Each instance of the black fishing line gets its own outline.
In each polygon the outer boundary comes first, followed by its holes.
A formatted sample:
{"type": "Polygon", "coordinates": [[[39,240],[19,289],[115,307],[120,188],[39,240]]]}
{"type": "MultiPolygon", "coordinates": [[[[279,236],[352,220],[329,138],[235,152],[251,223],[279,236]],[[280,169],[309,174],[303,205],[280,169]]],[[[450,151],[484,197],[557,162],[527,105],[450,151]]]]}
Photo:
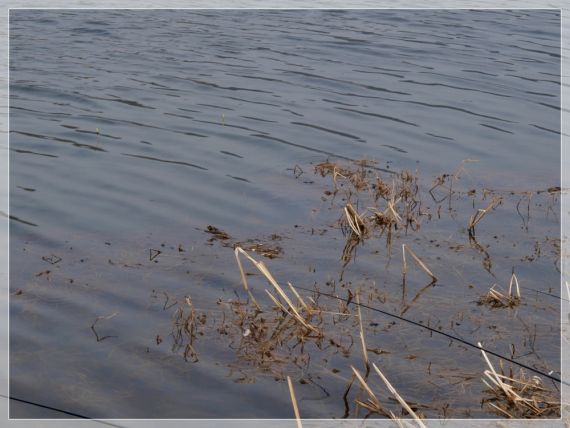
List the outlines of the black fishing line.
{"type": "Polygon", "coordinates": [[[0,394],[0,398],[1,397],[19,402],[38,407],[46,409],[71,416],[81,419],[88,419],[98,423],[106,425],[115,427],[122,428],[122,426],[99,420],[86,416],[72,412],[45,405],[38,403],[18,398],[10,396],[10,397],[0,394]]]}
{"type": "Polygon", "coordinates": [[[298,286],[294,286],[294,288],[342,301],[348,304],[350,303],[372,311],[380,313],[399,320],[422,328],[446,337],[478,350],[482,350],[492,355],[501,359],[512,363],[540,375],[550,379],[553,381],[569,386],[570,384],[556,377],[524,364],[490,350],[458,337],[433,328],[423,324],[403,317],[362,303],[357,303],[354,301],[331,294],[298,286]]]}
{"type": "Polygon", "coordinates": [[[570,300],[567,299],[557,295],[549,293],[543,291],[528,287],[524,286],[521,286],[519,287],[527,290],[532,291],[545,295],[549,296],[556,299],[562,300],[568,302],[570,302],[570,300]]]}

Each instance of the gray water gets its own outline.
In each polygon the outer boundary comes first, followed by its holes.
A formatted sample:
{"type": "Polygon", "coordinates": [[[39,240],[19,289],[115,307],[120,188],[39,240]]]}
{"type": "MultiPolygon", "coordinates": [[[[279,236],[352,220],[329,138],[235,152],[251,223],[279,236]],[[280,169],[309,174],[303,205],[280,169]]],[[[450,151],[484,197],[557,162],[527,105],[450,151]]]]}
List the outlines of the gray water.
{"type": "MultiPolygon", "coordinates": [[[[464,159],[478,160],[467,167],[471,186],[521,191],[545,189],[560,184],[560,17],[558,11],[234,11],[23,10],[10,12],[10,90],[11,384],[11,395],[93,417],[137,418],[292,417],[286,383],[250,370],[244,383],[227,343],[213,336],[198,342],[199,363],[186,362],[168,343],[173,310],[166,310],[165,297],[191,294],[199,310],[215,314],[217,300],[242,289],[232,252],[208,240],[207,225],[214,225],[243,240],[283,234],[284,256],[268,263],[280,278],[308,286],[336,275],[344,240],[338,229],[320,240],[299,232],[332,223],[336,216],[321,214],[324,182],[311,174],[312,164],[325,160],[371,159],[385,172],[410,169],[424,176],[426,188],[435,175],[453,172],[464,159]],[[99,342],[90,327],[97,317],[116,314],[96,325],[108,338],[99,342]],[[163,251],[159,257],[150,261],[149,248],[163,251]],[[291,170],[297,164],[305,171],[298,179],[291,170]]],[[[558,266],[545,256],[531,265],[520,261],[538,241],[559,236],[559,205],[522,226],[515,210],[496,217],[486,242],[497,259],[494,278],[481,269],[481,261],[471,254],[468,262],[434,255],[431,265],[445,270],[447,263],[457,263],[444,280],[443,294],[432,296],[432,312],[442,304],[442,296],[464,296],[472,314],[481,310],[471,302],[494,282],[504,283],[515,264],[529,286],[547,292],[558,287],[558,266]],[[477,280],[475,290],[454,286],[469,274],[477,280]]],[[[417,380],[418,360],[403,360],[401,356],[431,352],[444,368],[450,366],[446,340],[437,342],[402,324],[396,333],[378,340],[393,347],[390,376],[414,402],[449,401],[451,416],[491,416],[480,409],[480,355],[468,350],[453,364],[477,375],[461,396],[451,381],[431,383],[417,380]]],[[[559,300],[533,293],[533,306],[520,311],[539,329],[542,358],[530,354],[524,362],[559,371],[559,343],[553,343],[559,318],[559,300]]],[[[344,383],[323,381],[317,373],[311,382],[297,385],[303,417],[342,418],[344,383]]],[[[393,281],[399,271],[363,255],[346,272],[354,281],[373,278],[388,295],[401,293],[393,281]]],[[[443,240],[465,240],[465,224],[451,219],[431,235],[443,240]]],[[[12,417],[61,417],[17,406],[12,408],[12,417]]],[[[510,353],[499,337],[489,336],[501,353],[510,353]]],[[[410,317],[431,317],[429,305],[410,317]]],[[[460,333],[474,340],[473,327],[460,333]]]]}

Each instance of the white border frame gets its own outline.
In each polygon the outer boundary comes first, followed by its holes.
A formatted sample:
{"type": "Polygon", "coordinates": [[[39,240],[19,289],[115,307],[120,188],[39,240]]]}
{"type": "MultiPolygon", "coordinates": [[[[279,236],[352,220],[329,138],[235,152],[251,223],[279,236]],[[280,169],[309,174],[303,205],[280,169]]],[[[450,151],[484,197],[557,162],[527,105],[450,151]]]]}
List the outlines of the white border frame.
{"type": "MultiPolygon", "coordinates": [[[[9,83],[9,37],[8,18],[10,9],[283,9],[513,9],[561,9],[561,185],[564,190],[570,188],[570,168],[564,168],[570,165],[570,97],[570,5],[564,0],[555,0],[549,3],[537,0],[503,0],[474,2],[469,0],[421,0],[417,1],[401,0],[364,0],[359,1],[325,0],[308,1],[304,0],[238,0],[234,2],[226,0],[171,0],[167,1],[107,0],[96,1],[92,0],[7,0],[0,7],[0,109],[0,314],[0,403],[0,427],[11,426],[39,427],[80,426],[103,426],[102,421],[73,419],[69,420],[8,420],[9,399],[8,370],[9,261],[8,220],[2,213],[9,214],[9,124],[8,119],[9,83]]],[[[121,419],[106,421],[113,425],[129,427],[154,427],[158,424],[169,427],[187,426],[196,427],[234,426],[239,427],[295,427],[295,420],[230,420],[226,419],[160,420],[136,420],[121,419]]],[[[562,384],[563,411],[561,420],[516,421],[485,419],[428,420],[428,426],[471,427],[490,426],[513,426],[562,427],[570,422],[570,387],[562,384]]],[[[565,281],[569,281],[567,260],[570,255],[568,240],[570,233],[570,195],[563,192],[561,199],[561,295],[570,297],[565,281]]],[[[561,355],[562,378],[566,383],[570,383],[570,377],[567,369],[570,369],[570,303],[561,301],[561,355]]],[[[389,420],[303,420],[304,428],[327,427],[395,426],[389,420]]]]}

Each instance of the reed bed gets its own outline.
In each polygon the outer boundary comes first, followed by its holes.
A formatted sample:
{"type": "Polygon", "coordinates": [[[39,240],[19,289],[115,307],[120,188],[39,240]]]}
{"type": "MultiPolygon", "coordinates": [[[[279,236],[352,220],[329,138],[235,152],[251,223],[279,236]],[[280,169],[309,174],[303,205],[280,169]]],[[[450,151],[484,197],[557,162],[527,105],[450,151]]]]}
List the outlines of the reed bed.
{"type": "MultiPolygon", "coordinates": [[[[210,242],[217,241],[224,247],[232,247],[247,300],[218,301],[223,307],[221,320],[216,320],[218,333],[228,338],[230,348],[236,351],[237,361],[230,366],[243,374],[249,369],[287,383],[298,428],[303,427],[290,369],[300,370],[299,384],[309,383],[304,377],[320,363],[314,360],[314,352],[327,353],[323,361],[330,362],[334,353],[343,359],[362,353],[363,367],[359,370],[352,365],[349,377],[340,370],[327,369],[338,378],[349,382],[344,397],[347,417],[352,407],[357,415],[362,409],[392,420],[400,426],[426,427],[416,404],[406,402],[378,367],[369,358],[369,351],[381,355],[384,351],[367,348],[365,323],[361,311],[361,287],[354,291],[349,281],[339,286],[349,297],[345,300],[339,297],[331,310],[319,302],[319,291],[316,283],[311,297],[304,296],[289,282],[282,286],[259,256],[270,258],[279,253],[272,253],[257,240],[239,242],[222,230],[210,225],[205,231],[211,235],[210,242]],[[381,400],[388,392],[375,390],[371,386],[377,375],[394,400],[388,405],[381,400]],[[348,405],[349,393],[353,385],[361,385],[355,399],[348,405]],[[255,281],[245,267],[256,269],[255,281]],[[263,284],[262,288],[255,289],[250,283],[263,284]],[[349,309],[355,302],[356,310],[349,309]]],[[[341,259],[345,265],[355,258],[356,247],[373,238],[386,237],[386,247],[391,248],[393,241],[409,231],[419,231],[424,218],[431,220],[434,211],[425,210],[420,197],[418,176],[408,171],[387,175],[381,173],[375,162],[365,160],[341,163],[326,161],[315,165],[315,173],[332,178],[333,191],[324,194],[332,196],[331,207],[340,211],[337,223],[347,238],[341,259]]],[[[495,370],[485,352],[481,349],[488,368],[484,373],[483,381],[488,388],[482,402],[493,411],[508,417],[550,417],[560,411],[560,404],[537,376],[529,377],[522,371],[517,375],[495,370]]],[[[402,315],[423,293],[437,282],[438,278],[425,260],[424,251],[417,250],[421,257],[407,244],[402,244],[402,272],[403,276],[402,315]],[[429,277],[431,282],[419,290],[408,306],[406,299],[406,275],[413,264],[429,277]]],[[[173,333],[176,345],[184,349],[184,358],[198,361],[195,342],[200,332],[201,320],[190,297],[186,297],[183,307],[176,311],[173,333]]],[[[522,303],[518,278],[513,272],[506,292],[495,283],[478,302],[494,308],[510,308],[522,303]]],[[[474,234],[483,219],[503,202],[503,197],[490,191],[482,191],[483,200],[493,197],[485,208],[477,210],[470,218],[468,224],[469,239],[482,254],[487,254],[485,248],[477,243],[474,234]]],[[[444,189],[451,205],[452,195],[462,195],[453,186],[463,171],[463,165],[453,174],[441,175],[429,192],[434,197],[438,187],[444,189]]],[[[246,376],[238,381],[255,382],[255,374],[252,379],[246,376]]],[[[293,171],[296,177],[304,172],[297,166],[293,171]]],[[[473,197],[478,191],[472,190],[466,194],[473,197]]],[[[379,322],[370,322],[370,326],[379,327],[379,322]]]]}

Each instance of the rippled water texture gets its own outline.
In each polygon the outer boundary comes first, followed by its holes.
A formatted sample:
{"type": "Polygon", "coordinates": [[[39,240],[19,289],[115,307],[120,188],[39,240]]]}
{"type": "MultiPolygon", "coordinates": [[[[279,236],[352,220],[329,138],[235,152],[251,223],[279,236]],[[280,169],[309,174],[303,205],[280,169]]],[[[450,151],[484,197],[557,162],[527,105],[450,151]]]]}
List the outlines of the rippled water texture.
{"type": "MultiPolygon", "coordinates": [[[[523,192],[560,186],[560,14],[553,10],[500,11],[372,10],[367,11],[51,10],[11,10],[10,23],[11,395],[93,417],[134,418],[292,418],[285,373],[294,379],[303,417],[334,418],[346,416],[343,399],[351,364],[362,366],[357,342],[349,356],[315,353],[311,369],[285,364],[277,375],[240,362],[231,344],[212,328],[196,339],[197,363],[185,360],[170,335],[176,305],[190,294],[198,311],[215,320],[221,309],[216,301],[244,296],[232,250],[209,240],[206,227],[213,224],[239,240],[262,239],[278,242],[283,251],[279,258],[264,261],[284,284],[287,280],[304,287],[359,284],[382,293],[387,300],[373,304],[396,313],[401,309],[400,242],[410,242],[439,275],[441,287],[432,288],[405,316],[434,325],[472,341],[482,340],[499,353],[511,355],[513,343],[520,361],[543,370],[559,372],[559,299],[551,293],[559,287],[558,260],[549,239],[559,238],[559,201],[540,196],[519,204],[518,192],[478,228],[479,248],[467,239],[466,224],[474,209],[487,205],[480,199],[461,205],[438,225],[397,242],[392,260],[383,242],[359,247],[358,258],[343,269],[339,261],[345,238],[334,224],[339,215],[322,196],[331,183],[312,174],[312,164],[326,160],[375,159],[380,174],[409,169],[421,176],[424,191],[437,175],[453,172],[467,158],[465,186],[523,192]],[[475,303],[495,281],[505,286],[514,267],[525,286],[525,304],[516,310],[492,311],[475,303]]],[[[480,406],[484,365],[479,353],[405,324],[365,312],[370,344],[390,352],[372,356],[408,400],[429,405],[422,412],[431,417],[495,417],[480,406]]],[[[58,417],[62,415],[13,404],[11,417],[58,417]]],[[[410,277],[410,296],[422,287],[422,276],[410,277]]]]}

